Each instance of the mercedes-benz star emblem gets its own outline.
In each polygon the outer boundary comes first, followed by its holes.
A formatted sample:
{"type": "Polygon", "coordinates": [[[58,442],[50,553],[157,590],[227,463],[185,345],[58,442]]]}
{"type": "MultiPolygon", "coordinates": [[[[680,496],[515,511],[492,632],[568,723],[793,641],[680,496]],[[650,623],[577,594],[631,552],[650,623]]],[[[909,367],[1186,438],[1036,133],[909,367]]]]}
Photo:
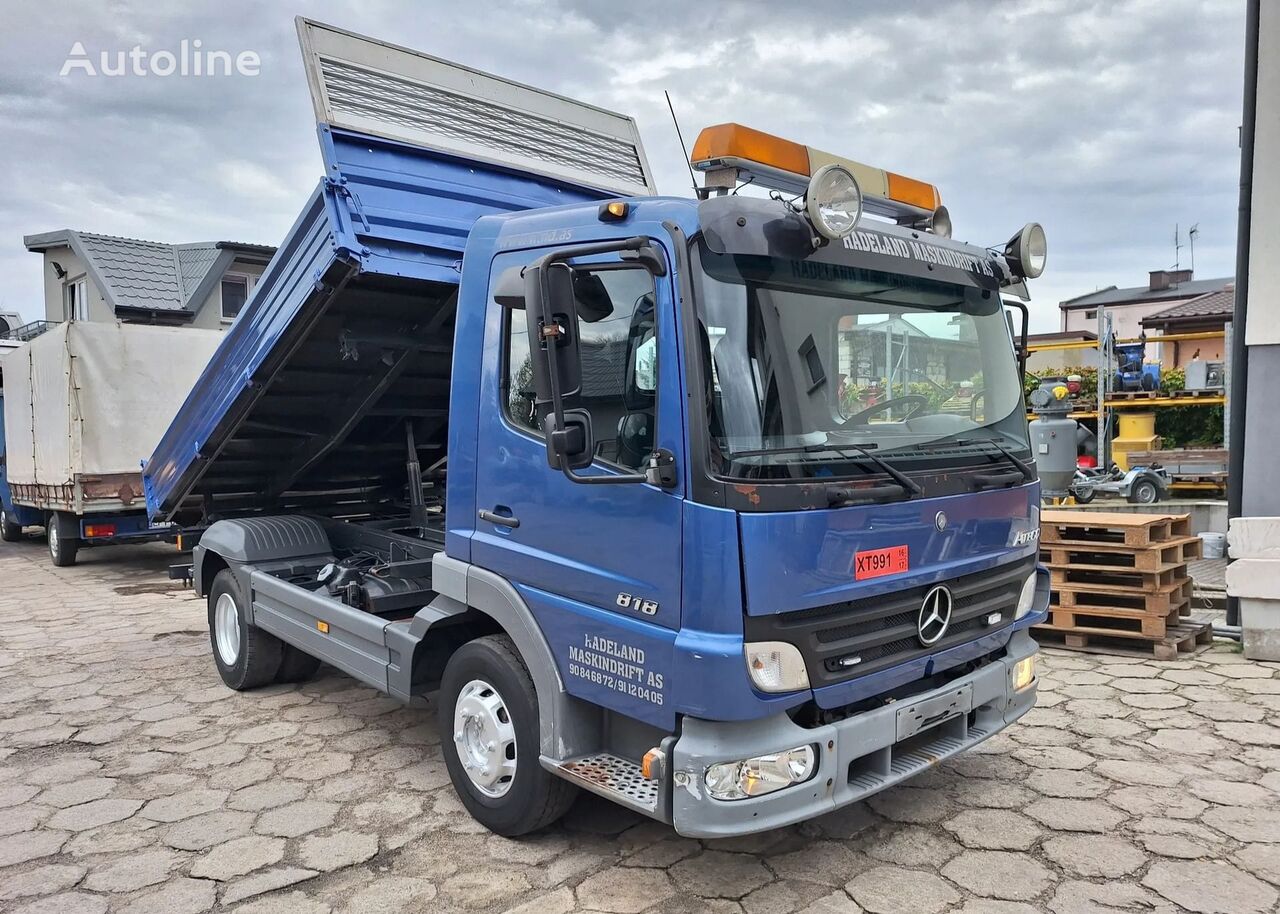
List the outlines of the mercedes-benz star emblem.
{"type": "Polygon", "coordinates": [[[939,511],[935,517],[935,527],[938,532],[944,532],[947,525],[947,518],[944,512],[939,511]]]}
{"type": "Polygon", "coordinates": [[[918,638],[922,645],[929,646],[939,641],[945,634],[950,624],[953,606],[952,594],[946,586],[937,585],[926,594],[918,616],[918,638]]]}

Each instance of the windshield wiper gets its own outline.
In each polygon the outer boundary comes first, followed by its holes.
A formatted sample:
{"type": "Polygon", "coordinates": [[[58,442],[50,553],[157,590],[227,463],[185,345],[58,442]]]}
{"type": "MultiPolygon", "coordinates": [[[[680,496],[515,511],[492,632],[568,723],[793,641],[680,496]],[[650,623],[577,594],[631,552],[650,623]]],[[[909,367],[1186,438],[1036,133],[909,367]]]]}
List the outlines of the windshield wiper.
{"type": "Polygon", "coordinates": [[[1001,456],[1017,469],[1023,481],[1028,482],[1035,481],[1038,477],[1030,465],[1018,457],[993,438],[980,438],[978,439],[961,439],[954,441],[956,445],[964,446],[978,444],[988,445],[998,451],[1001,456]]]}
{"type": "MultiPolygon", "coordinates": [[[[860,454],[889,476],[908,498],[922,494],[923,488],[865,446],[849,442],[838,444],[817,444],[735,451],[725,454],[730,459],[774,454],[803,453],[808,454],[830,452],[849,459],[846,449],[860,454]]],[[[884,490],[892,487],[878,487],[874,490],[862,490],[843,487],[829,487],[828,493],[833,505],[839,503],[846,504],[856,500],[875,500],[887,494],[884,490]]]]}
{"type": "Polygon", "coordinates": [[[1012,474],[993,475],[989,474],[979,474],[973,478],[980,488],[1001,488],[1012,483],[1018,483],[1019,479],[1025,483],[1034,483],[1037,478],[1036,473],[1028,463],[1017,456],[994,438],[957,438],[952,444],[962,447],[971,447],[975,444],[986,444],[993,448],[1018,471],[1019,477],[1012,474]]]}
{"type": "Polygon", "coordinates": [[[828,445],[820,446],[840,452],[844,448],[848,448],[862,454],[893,479],[901,487],[912,495],[919,495],[923,493],[923,488],[917,483],[895,468],[882,458],[875,454],[866,446],[850,442],[845,442],[837,446],[828,445]]]}

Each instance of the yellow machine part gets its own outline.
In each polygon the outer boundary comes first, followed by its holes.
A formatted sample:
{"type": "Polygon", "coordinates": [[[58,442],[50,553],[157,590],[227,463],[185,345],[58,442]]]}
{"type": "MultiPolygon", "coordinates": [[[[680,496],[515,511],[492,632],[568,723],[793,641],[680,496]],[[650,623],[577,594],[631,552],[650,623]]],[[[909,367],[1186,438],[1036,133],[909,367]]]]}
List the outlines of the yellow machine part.
{"type": "Polygon", "coordinates": [[[1113,460],[1124,472],[1130,469],[1128,457],[1129,452],[1158,450],[1161,446],[1160,438],[1155,433],[1155,411],[1150,411],[1119,412],[1118,423],[1118,433],[1111,446],[1113,460]]]}

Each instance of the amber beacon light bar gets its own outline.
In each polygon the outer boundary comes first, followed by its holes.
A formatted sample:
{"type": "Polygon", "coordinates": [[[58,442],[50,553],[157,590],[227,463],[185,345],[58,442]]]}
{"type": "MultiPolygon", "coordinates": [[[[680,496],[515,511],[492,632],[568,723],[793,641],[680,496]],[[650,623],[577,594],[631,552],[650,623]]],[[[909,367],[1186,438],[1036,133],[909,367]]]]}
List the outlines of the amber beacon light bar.
{"type": "Polygon", "coordinates": [[[951,229],[949,216],[934,185],[835,155],[737,124],[730,123],[704,128],[696,139],[690,159],[693,167],[704,173],[705,188],[725,192],[745,182],[796,194],[805,194],[813,176],[826,166],[838,165],[854,177],[861,192],[863,209],[869,212],[949,237],[951,229]]]}

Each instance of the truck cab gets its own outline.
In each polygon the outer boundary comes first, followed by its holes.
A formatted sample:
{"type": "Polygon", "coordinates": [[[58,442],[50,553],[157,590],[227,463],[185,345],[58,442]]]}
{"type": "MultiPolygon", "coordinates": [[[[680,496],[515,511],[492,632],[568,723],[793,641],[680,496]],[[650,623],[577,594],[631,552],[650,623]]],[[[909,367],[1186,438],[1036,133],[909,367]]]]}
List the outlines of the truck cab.
{"type": "Polygon", "coordinates": [[[489,829],[512,836],[554,822],[582,787],[702,838],[755,832],[809,818],[864,798],[988,738],[1035,704],[1033,623],[1044,619],[1049,579],[1037,566],[1038,508],[1013,328],[1001,298],[1043,269],[1043,233],[1028,225],[999,253],[953,241],[936,188],[733,124],[707,128],[695,144],[691,163],[708,177],[697,199],[657,197],[631,120],[300,19],[327,175],[143,473],[153,517],[211,524],[193,555],[193,584],[208,599],[212,654],[223,681],[236,689],[307,678],[322,660],[404,701],[434,706],[448,772],[467,809],[489,829]],[[391,71],[373,107],[356,78],[374,63],[391,71]],[[450,127],[423,127],[427,102],[452,104],[450,127]],[[749,184],[774,188],[773,199],[732,192],[749,184]]]}

